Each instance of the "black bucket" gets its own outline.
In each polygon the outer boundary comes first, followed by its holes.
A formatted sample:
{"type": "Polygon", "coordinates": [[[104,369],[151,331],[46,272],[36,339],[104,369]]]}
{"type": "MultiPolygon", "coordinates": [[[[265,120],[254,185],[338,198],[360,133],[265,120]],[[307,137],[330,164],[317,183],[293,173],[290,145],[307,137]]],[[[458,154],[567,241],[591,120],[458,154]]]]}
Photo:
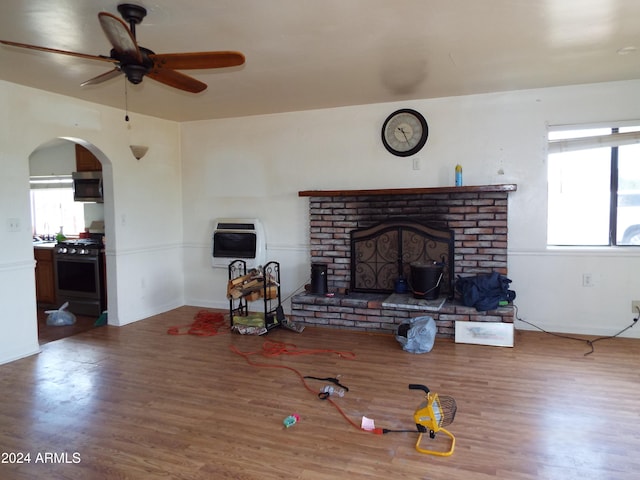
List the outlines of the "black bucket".
{"type": "Polygon", "coordinates": [[[327,284],[327,264],[311,264],[311,294],[319,294],[323,295],[327,293],[328,289],[327,284]]]}
{"type": "Polygon", "coordinates": [[[440,286],[442,282],[444,264],[435,262],[427,263],[422,263],[416,262],[410,264],[411,272],[411,288],[414,298],[421,299],[434,300],[439,297],[440,290],[440,286]]]}

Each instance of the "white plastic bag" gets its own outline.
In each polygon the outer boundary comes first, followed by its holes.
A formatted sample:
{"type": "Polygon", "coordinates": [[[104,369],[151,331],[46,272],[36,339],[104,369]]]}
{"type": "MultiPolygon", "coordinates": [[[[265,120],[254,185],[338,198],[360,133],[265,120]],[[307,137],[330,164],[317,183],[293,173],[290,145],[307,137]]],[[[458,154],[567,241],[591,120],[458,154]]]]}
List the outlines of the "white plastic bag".
{"type": "Polygon", "coordinates": [[[76,323],[76,318],[74,314],[70,312],[66,311],[66,309],[70,303],[66,302],[57,310],[49,310],[44,312],[48,314],[46,322],[47,325],[52,326],[59,326],[72,325],[76,323]]]}
{"type": "Polygon", "coordinates": [[[405,320],[399,326],[396,339],[403,347],[403,350],[413,353],[426,353],[430,352],[434,344],[437,328],[436,324],[433,318],[429,316],[423,316],[405,320]]]}

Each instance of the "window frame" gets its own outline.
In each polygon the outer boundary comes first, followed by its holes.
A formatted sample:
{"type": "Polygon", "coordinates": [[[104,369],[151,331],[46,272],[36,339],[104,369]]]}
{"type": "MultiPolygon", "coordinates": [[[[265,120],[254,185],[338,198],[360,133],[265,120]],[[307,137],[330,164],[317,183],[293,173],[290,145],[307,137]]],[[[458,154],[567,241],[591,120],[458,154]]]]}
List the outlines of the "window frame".
{"type": "Polygon", "coordinates": [[[67,220],[62,222],[64,234],[74,237],[84,230],[84,205],[80,202],[73,201],[73,185],[71,181],[71,176],[61,175],[53,175],[49,176],[35,176],[30,177],[30,194],[31,223],[32,235],[49,236],[54,235],[60,231],[60,221],[54,222],[50,216],[46,221],[42,221],[38,213],[37,196],[38,191],[44,191],[65,192],[65,195],[71,197],[66,200],[75,205],[74,208],[65,209],[65,211],[73,210],[72,221],[67,220]],[[69,228],[73,225],[75,229],[69,228]],[[43,231],[39,231],[41,227],[43,231]]]}
{"type": "MultiPolygon", "coordinates": [[[[619,147],[629,144],[640,143],[638,140],[628,141],[623,140],[617,143],[609,145],[597,145],[595,139],[606,137],[605,135],[586,137],[574,137],[573,142],[569,139],[553,141],[549,138],[552,132],[557,132],[579,130],[609,129],[612,142],[616,142],[618,138],[614,135],[626,135],[620,133],[620,129],[627,127],[640,127],[640,119],[631,121],[600,123],[596,124],[562,125],[547,126],[547,179],[549,178],[548,161],[550,154],[573,150],[583,150],[606,147],[610,148],[609,211],[608,244],[591,245],[587,244],[550,244],[547,236],[546,244],[547,248],[628,248],[636,248],[640,246],[635,244],[618,244],[617,236],[619,184],[619,147]],[[572,143],[578,144],[577,138],[581,138],[582,142],[586,144],[591,143],[591,146],[586,146],[582,148],[576,148],[572,143]],[[562,148],[562,143],[568,146],[567,150],[562,148]],[[588,139],[593,139],[590,143],[588,139]]],[[[549,197],[547,193],[547,230],[549,226],[549,211],[551,207],[548,202],[549,197]]],[[[640,131],[633,131],[634,135],[628,135],[628,137],[640,137],[640,131]]]]}

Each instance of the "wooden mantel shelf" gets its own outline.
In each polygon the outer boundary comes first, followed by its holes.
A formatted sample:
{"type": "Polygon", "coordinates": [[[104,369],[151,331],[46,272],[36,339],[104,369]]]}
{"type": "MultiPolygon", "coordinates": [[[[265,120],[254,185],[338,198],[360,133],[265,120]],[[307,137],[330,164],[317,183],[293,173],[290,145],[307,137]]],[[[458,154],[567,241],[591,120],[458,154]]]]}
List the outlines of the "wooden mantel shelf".
{"type": "Polygon", "coordinates": [[[375,189],[353,190],[307,190],[298,192],[298,197],[328,197],[351,196],[370,196],[393,195],[426,194],[474,193],[501,192],[510,192],[518,190],[516,184],[500,184],[496,185],[488,185],[468,186],[454,187],[456,186],[440,187],[411,188],[375,189]]]}

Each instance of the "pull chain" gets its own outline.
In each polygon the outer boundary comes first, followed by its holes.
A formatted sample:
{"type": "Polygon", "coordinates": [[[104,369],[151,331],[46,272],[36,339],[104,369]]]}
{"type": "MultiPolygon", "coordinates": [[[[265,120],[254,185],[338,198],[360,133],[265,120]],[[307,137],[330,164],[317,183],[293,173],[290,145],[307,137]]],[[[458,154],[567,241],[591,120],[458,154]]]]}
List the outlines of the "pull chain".
{"type": "Polygon", "coordinates": [[[128,97],[127,80],[125,75],[124,79],[125,93],[125,121],[128,122],[129,122],[128,108],[128,97]]]}

